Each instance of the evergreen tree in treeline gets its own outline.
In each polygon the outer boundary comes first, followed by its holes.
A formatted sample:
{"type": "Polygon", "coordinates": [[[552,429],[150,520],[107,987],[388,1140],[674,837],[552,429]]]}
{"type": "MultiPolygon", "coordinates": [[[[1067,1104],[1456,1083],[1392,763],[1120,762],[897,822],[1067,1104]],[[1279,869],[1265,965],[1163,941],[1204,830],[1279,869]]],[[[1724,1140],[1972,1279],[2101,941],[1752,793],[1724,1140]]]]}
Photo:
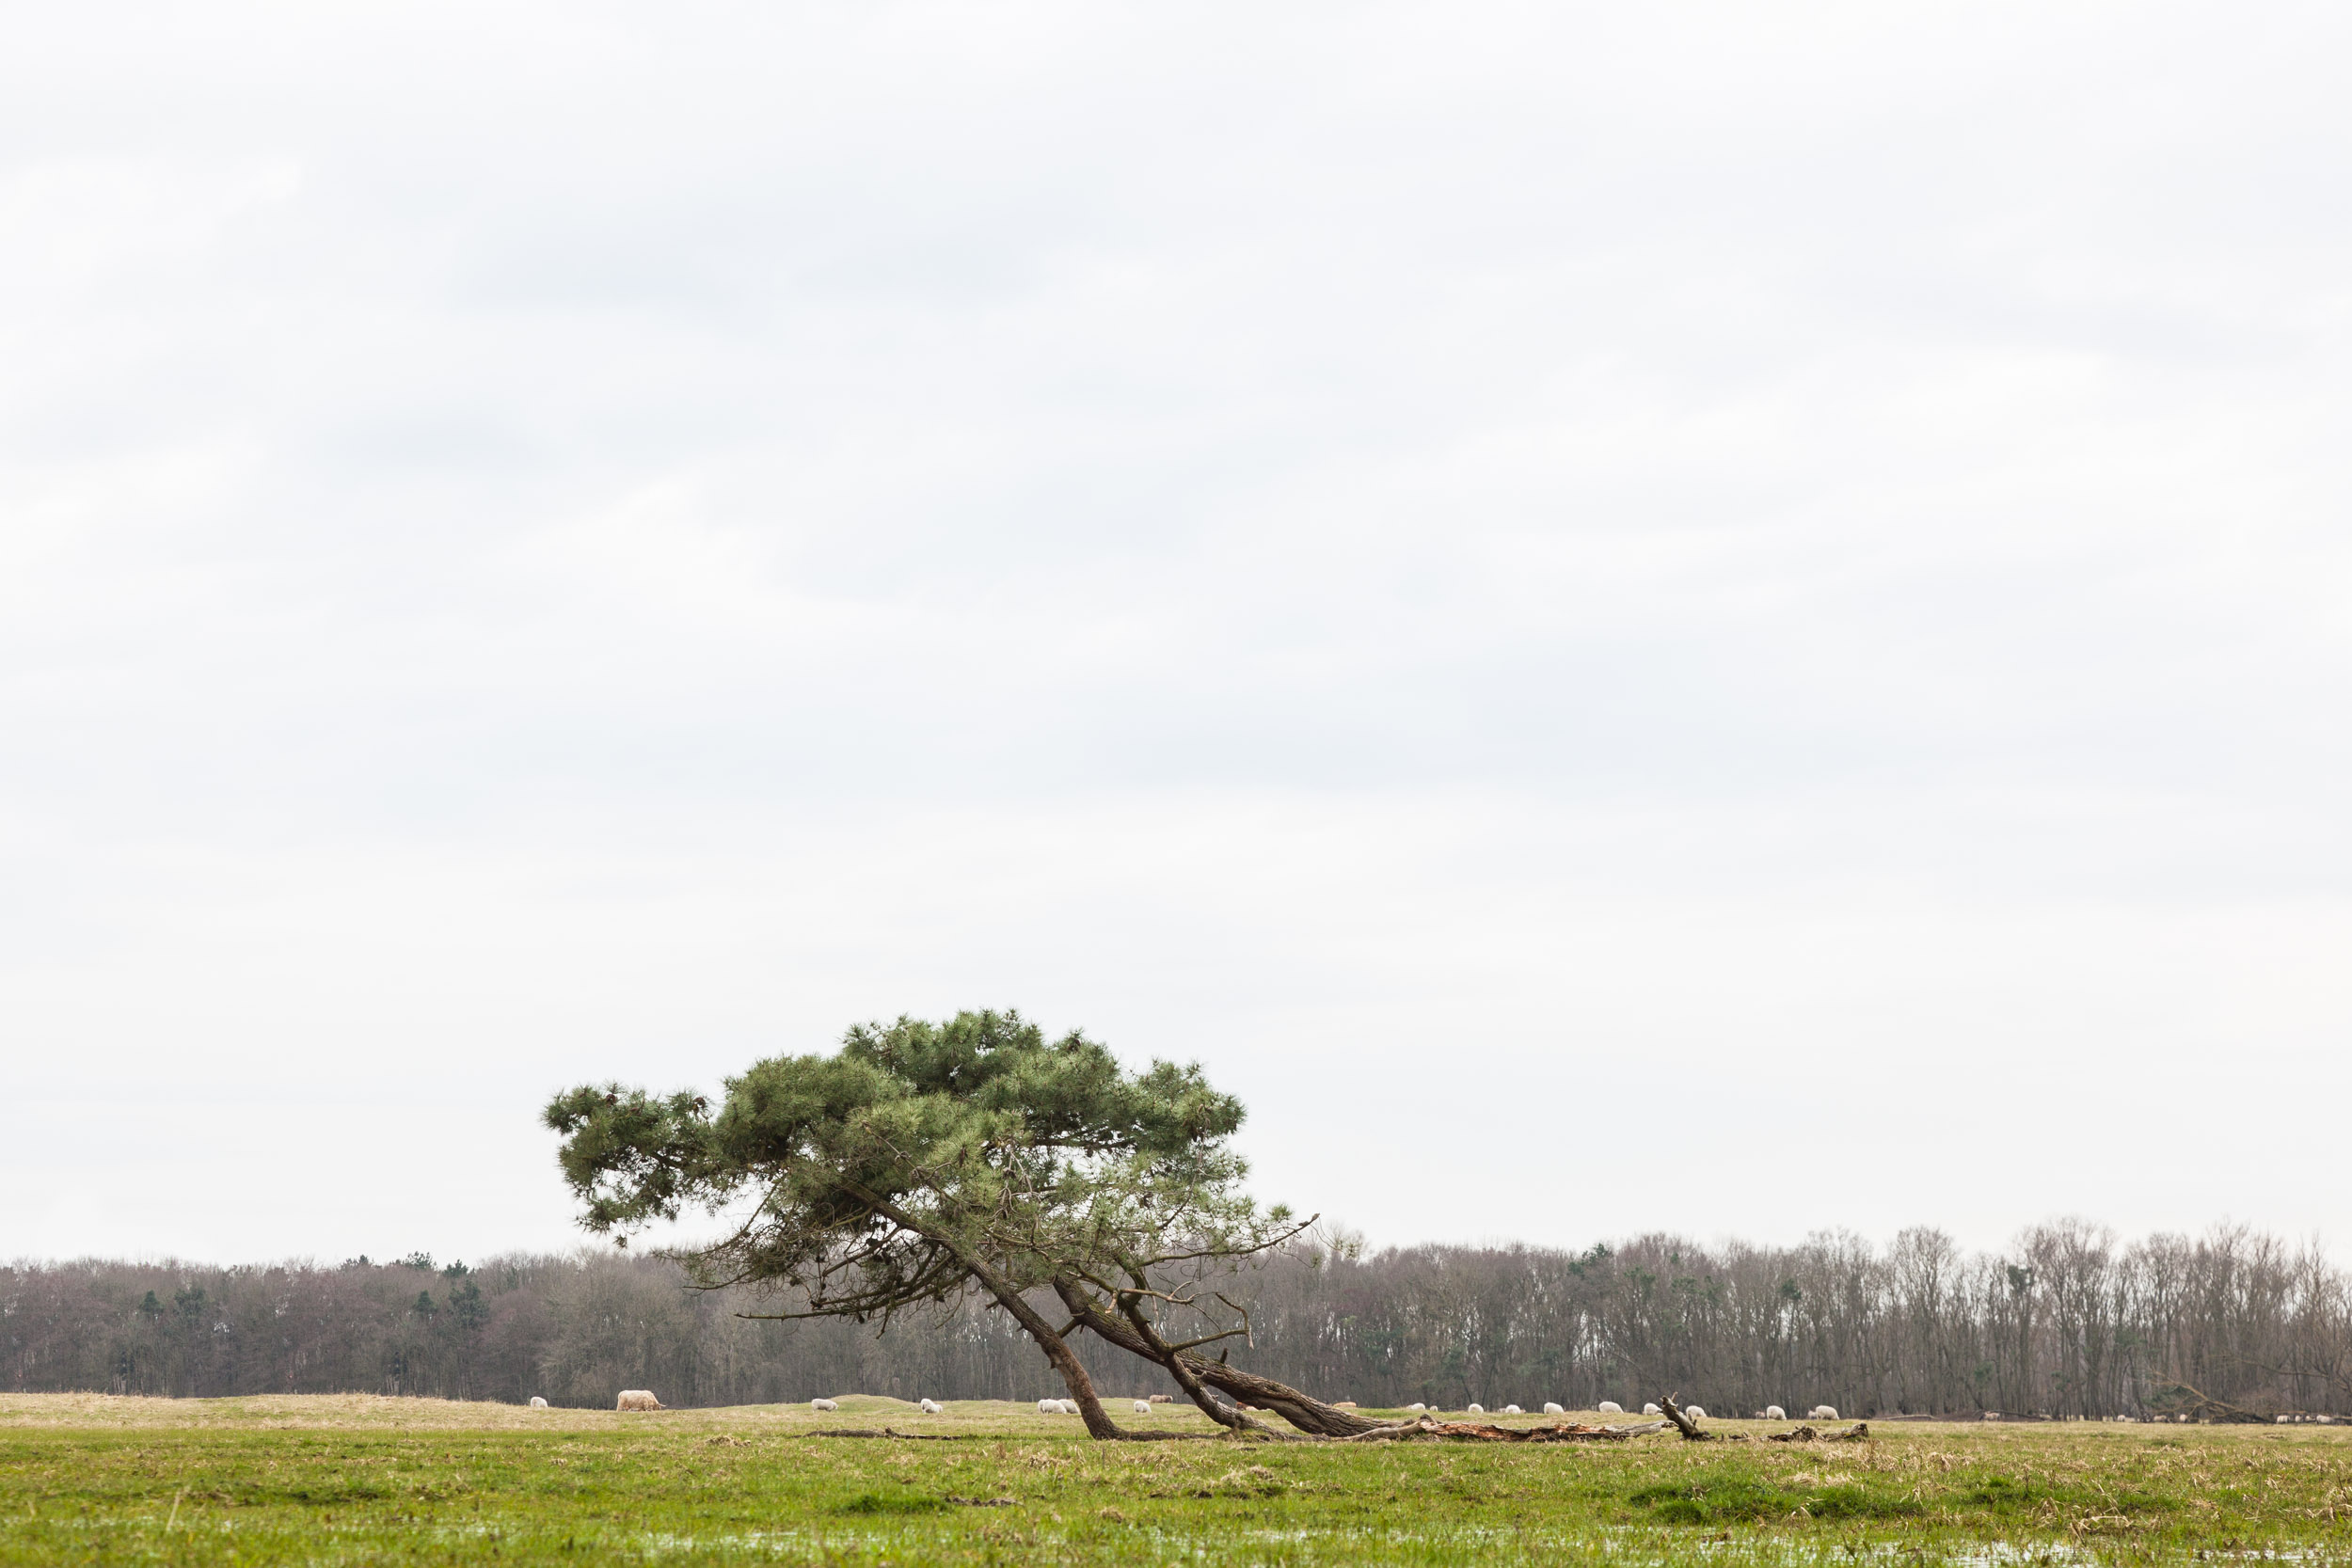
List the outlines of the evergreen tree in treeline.
{"type": "MultiPolygon", "coordinates": [[[[2352,1412],[2352,1284],[2320,1254],[2243,1227],[2122,1243],[2102,1227],[2068,1220],[2029,1228],[2003,1256],[1970,1254],[1935,1230],[1907,1230],[1887,1247],[1832,1234],[1792,1247],[1706,1246],[1653,1236],[1582,1251],[1426,1246],[1372,1253],[1328,1243],[1253,1268],[1223,1287],[1251,1311],[1253,1368],[1320,1396],[1386,1405],[1649,1398],[1668,1387],[1720,1412],[1828,1402],[1849,1415],[1996,1411],[2096,1417],[2184,1408],[2183,1386],[2245,1409],[2352,1412]]],[[[608,1406],[620,1387],[653,1387],[674,1406],[799,1401],[841,1392],[1027,1400],[1059,1391],[1041,1355],[1007,1314],[967,1301],[898,1318],[884,1334],[843,1321],[758,1322],[735,1315],[777,1310],[779,1300],[742,1290],[693,1291],[676,1264],[605,1252],[435,1266],[429,1259],[224,1268],[90,1260],[0,1268],[0,1388],[192,1396],[351,1391],[608,1406]]],[[[1165,1376],[1123,1353],[1081,1350],[1106,1393],[1176,1391],[1165,1376]]]]}

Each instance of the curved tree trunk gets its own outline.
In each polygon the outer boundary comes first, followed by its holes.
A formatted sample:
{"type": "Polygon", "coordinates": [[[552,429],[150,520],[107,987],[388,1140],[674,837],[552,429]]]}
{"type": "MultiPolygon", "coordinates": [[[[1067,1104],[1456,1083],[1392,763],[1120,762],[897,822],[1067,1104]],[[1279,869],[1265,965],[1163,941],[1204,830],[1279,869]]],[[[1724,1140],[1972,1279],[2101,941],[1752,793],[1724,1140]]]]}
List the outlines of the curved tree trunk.
{"type": "Polygon", "coordinates": [[[1172,1349],[1142,1312],[1139,1302],[1130,1295],[1121,1295],[1119,1305],[1152,1359],[1159,1361],[1194,1402],[1216,1422],[1234,1432],[1267,1432],[1266,1428],[1236,1406],[1227,1404],[1209,1393],[1185,1364],[1183,1356],[1172,1349]]]}
{"type": "MultiPolygon", "coordinates": [[[[1069,1388],[1091,1438],[1116,1440],[1128,1435],[1111,1420],[1102,1404],[1085,1367],[1062,1338],[1031,1312],[1023,1325],[1038,1342],[1069,1388]]],[[[1001,1301],[1006,1299],[991,1285],[991,1292],[1001,1301]]]]}
{"type": "Polygon", "coordinates": [[[862,1192],[858,1196],[891,1222],[917,1234],[932,1237],[952,1251],[963,1267],[1028,1333],[1064,1381],[1079,1409],[1090,1437],[1114,1440],[1129,1436],[1113,1422],[1104,1409],[1085,1368],[1061,1334],[1045,1322],[1005,1277],[955,1238],[920,1226],[913,1218],[874,1194],[862,1192]]]}
{"type": "MultiPolygon", "coordinates": [[[[1178,1360],[1196,1380],[1251,1405],[1273,1411],[1298,1430],[1318,1435],[1343,1437],[1381,1429],[1388,1424],[1331,1406],[1286,1386],[1186,1352],[1175,1352],[1178,1360]]],[[[1073,1281],[1057,1281],[1056,1290],[1079,1323],[1099,1337],[1155,1365],[1164,1363],[1135,1327],[1104,1310],[1099,1302],[1073,1281]]]]}
{"type": "MultiPolygon", "coordinates": [[[[1063,1337],[1032,1308],[1014,1286],[960,1239],[924,1225],[877,1194],[850,1186],[853,1195],[893,1224],[941,1243],[1036,1341],[1069,1386],[1092,1437],[1114,1440],[1138,1435],[1121,1431],[1104,1411],[1086,1370],[1063,1337]]],[[[1330,1406],[1286,1386],[1185,1352],[1171,1352],[1196,1381],[1232,1395],[1236,1401],[1273,1411],[1298,1430],[1316,1435],[1344,1437],[1382,1429],[1384,1423],[1330,1406]]],[[[1163,1366],[1147,1339],[1131,1325],[1110,1314],[1074,1280],[1058,1279],[1054,1288],[1073,1314],[1072,1327],[1082,1326],[1131,1354],[1163,1366]]]]}
{"type": "Polygon", "coordinates": [[[1069,1389],[1091,1437],[1110,1441],[1130,1436],[1115,1424],[1104,1410],[1085,1367],[1061,1335],[1050,1325],[1004,1279],[983,1264],[974,1267],[975,1277],[1015,1319],[1039,1346],[1069,1389]]]}

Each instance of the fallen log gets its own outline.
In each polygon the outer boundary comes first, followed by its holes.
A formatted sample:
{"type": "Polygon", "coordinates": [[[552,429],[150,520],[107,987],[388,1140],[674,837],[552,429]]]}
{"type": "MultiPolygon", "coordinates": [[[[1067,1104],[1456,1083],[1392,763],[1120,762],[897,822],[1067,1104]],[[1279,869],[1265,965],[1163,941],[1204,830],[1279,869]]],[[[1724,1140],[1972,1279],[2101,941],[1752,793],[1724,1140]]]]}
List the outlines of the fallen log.
{"type": "Polygon", "coordinates": [[[1547,1426],[1507,1427],[1486,1423],[1441,1420],[1425,1416],[1410,1422],[1393,1424],[1334,1441],[1367,1442],[1433,1438],[1502,1442],[1593,1442],[1624,1441],[1635,1436],[1664,1430],[1666,1422],[1659,1421],[1620,1426],[1596,1425],[1563,1422],[1547,1426]]]}
{"type": "Polygon", "coordinates": [[[1807,1424],[1802,1424],[1786,1433],[1765,1434],[1765,1441],[1783,1443],[1804,1443],[1817,1441],[1851,1441],[1866,1440],[1868,1435],[1867,1422],[1858,1422],[1851,1427],[1839,1431],[1822,1432],[1807,1424]]]}

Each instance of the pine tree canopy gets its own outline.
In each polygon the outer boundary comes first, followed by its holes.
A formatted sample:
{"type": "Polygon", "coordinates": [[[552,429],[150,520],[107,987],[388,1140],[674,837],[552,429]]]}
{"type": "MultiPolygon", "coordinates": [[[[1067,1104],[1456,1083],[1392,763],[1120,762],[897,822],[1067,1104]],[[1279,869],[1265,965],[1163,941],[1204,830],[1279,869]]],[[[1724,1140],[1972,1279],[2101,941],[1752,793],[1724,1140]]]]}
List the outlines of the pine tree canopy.
{"type": "Polygon", "coordinates": [[[697,1208],[725,1218],[730,1231],[711,1245],[680,1253],[702,1283],[781,1282],[807,1292],[807,1314],[875,1318],[978,1284],[997,1296],[1083,1279],[1105,1291],[1147,1288],[1153,1273],[1260,1251],[1294,1227],[1284,1209],[1261,1210],[1239,1190],[1248,1166],[1230,1144],[1245,1115],[1238,1101],[1211,1087],[1198,1067],[1159,1061],[1131,1072],[1103,1045],[1074,1031],[1052,1041],[1017,1013],[979,1011],[935,1023],[909,1019],[851,1029],[834,1054],[771,1057],[730,1081],[717,1111],[690,1090],[657,1098],[618,1085],[582,1085],[552,1100],[544,1119],[564,1138],[560,1162],[592,1231],[627,1234],[697,1208]]]}

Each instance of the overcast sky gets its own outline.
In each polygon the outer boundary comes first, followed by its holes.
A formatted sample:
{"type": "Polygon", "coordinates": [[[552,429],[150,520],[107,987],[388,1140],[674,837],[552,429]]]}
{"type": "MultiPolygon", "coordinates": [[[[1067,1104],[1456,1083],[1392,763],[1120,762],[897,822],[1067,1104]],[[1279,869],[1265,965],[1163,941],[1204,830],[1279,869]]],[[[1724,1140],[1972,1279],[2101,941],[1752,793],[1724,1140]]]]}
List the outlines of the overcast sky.
{"type": "Polygon", "coordinates": [[[0,89],[0,1256],[475,1256],[576,1240],[538,1106],[581,1079],[709,1087],[765,1054],[827,1049],[853,1021],[993,1006],[1206,1069],[1247,1101],[1257,1190],[1393,1242],[1507,1238],[1575,1245],[1651,1227],[1768,1240],[1935,1223],[1979,1245],[2068,1212],[2137,1231],[2235,1220],[2352,1243],[2343,1136],[2352,1081],[2352,12],[2327,5],[1106,6],[404,4],[18,8],[0,89]]]}

